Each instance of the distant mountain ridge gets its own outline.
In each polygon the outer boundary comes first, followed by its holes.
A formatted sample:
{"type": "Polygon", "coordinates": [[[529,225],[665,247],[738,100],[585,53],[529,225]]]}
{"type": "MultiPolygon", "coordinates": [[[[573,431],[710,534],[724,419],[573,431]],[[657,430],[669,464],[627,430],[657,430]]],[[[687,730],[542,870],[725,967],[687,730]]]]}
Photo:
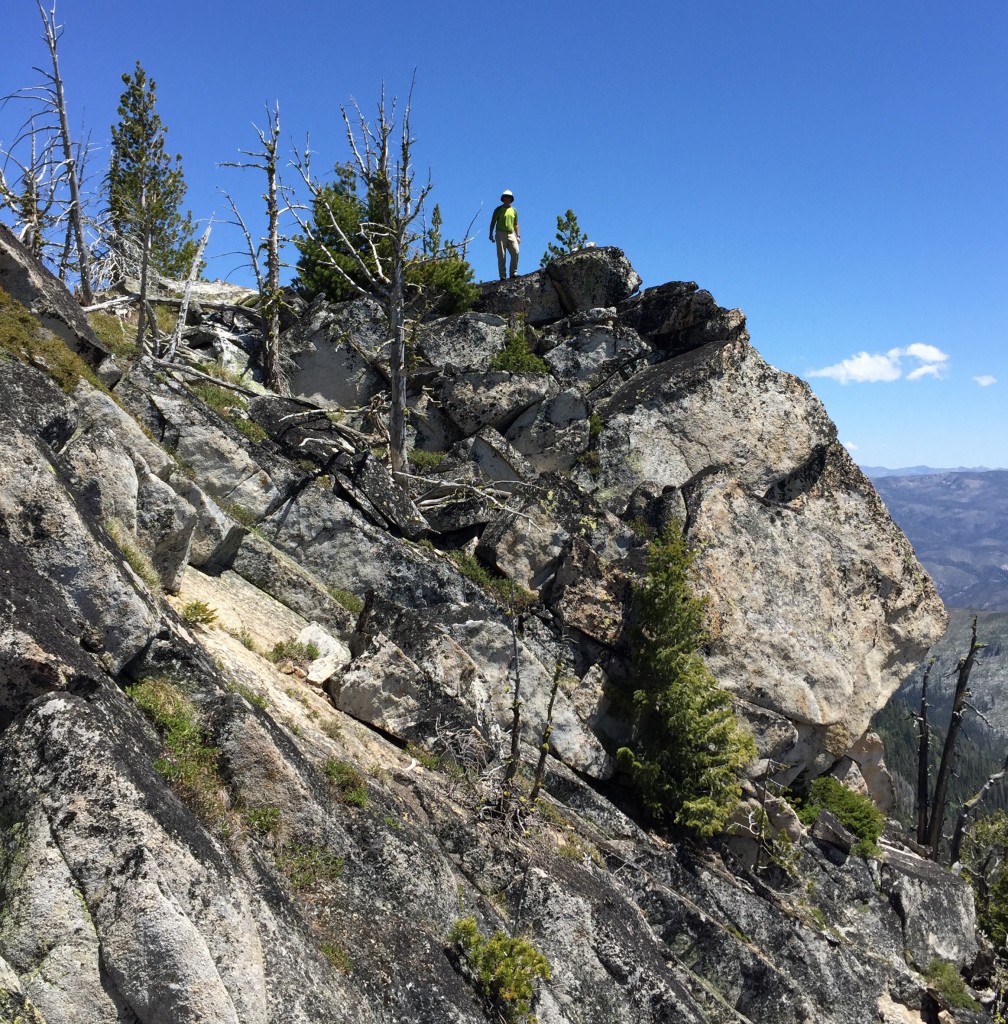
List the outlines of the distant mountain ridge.
{"type": "Polygon", "coordinates": [[[923,465],[895,468],[861,466],[862,471],[871,479],[899,476],[937,475],[950,473],[971,472],[992,472],[999,471],[986,467],[971,467],[937,468],[923,465]]]}
{"type": "Polygon", "coordinates": [[[912,543],[919,558],[928,570],[947,606],[1008,611],[1008,470],[965,470],[930,474],[872,477],[872,482],[896,521],[912,543]]]}

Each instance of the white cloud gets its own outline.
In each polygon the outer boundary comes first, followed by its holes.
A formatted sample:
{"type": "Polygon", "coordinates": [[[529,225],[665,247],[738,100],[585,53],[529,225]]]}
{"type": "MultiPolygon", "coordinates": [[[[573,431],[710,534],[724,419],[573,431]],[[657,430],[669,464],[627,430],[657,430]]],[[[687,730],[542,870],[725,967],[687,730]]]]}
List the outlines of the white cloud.
{"type": "Polygon", "coordinates": [[[929,363],[917,367],[906,375],[906,379],[911,381],[920,379],[925,376],[932,376],[940,379],[944,372],[945,368],[943,364],[939,363],[929,363]]]}
{"type": "Polygon", "coordinates": [[[935,346],[921,343],[913,343],[907,347],[904,351],[906,355],[927,363],[939,363],[947,361],[948,356],[935,346]]]}
{"type": "Polygon", "coordinates": [[[819,370],[810,370],[807,376],[832,378],[842,384],[853,382],[874,382],[899,380],[901,372],[898,360],[888,355],[872,355],[866,352],[861,352],[838,363],[819,370]]]}
{"type": "Polygon", "coordinates": [[[841,384],[856,383],[890,382],[902,379],[913,381],[929,376],[939,379],[943,377],[947,369],[948,355],[935,346],[921,343],[914,343],[904,348],[894,348],[883,354],[860,352],[838,363],[821,369],[808,371],[807,376],[831,378],[841,384]],[[905,373],[903,359],[915,360],[918,364],[905,373]]]}
{"type": "Polygon", "coordinates": [[[849,451],[853,453],[859,450],[859,446],[853,442],[846,442],[842,442],[843,446],[849,451]]]}
{"type": "Polygon", "coordinates": [[[998,379],[991,375],[979,375],[973,377],[974,382],[983,387],[987,387],[996,383],[998,379]]]}

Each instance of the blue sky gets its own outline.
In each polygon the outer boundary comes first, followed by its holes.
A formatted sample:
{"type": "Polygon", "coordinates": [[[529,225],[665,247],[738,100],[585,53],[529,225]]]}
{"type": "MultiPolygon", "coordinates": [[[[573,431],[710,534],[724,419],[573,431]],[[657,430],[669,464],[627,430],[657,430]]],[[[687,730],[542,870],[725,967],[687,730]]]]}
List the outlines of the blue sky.
{"type": "MultiPolygon", "coordinates": [[[[60,0],[56,18],[66,27],[59,52],[72,122],[91,132],[94,170],[103,170],[122,79],[138,59],[158,84],[158,104],[171,149],[182,154],[193,217],[227,219],[226,188],[253,224],[263,184],[254,174],[217,166],[257,147],[252,123],[264,124],[264,107],[279,99],[284,135],[300,145],[309,131],[317,170],[347,157],[338,107],[354,98],[372,110],[383,79],[389,92],[404,95],[415,67],[413,121],[420,167],[429,167],[449,235],[459,236],[478,213],[471,258],[480,280],[496,274],[485,224],[502,188],[513,189],[522,224],[522,270],[535,270],[560,213],[572,207],[592,241],[622,247],[649,286],[672,280],[694,280],[722,305],[745,310],[754,345],[771,364],[809,379],[857,460],[867,466],[1008,466],[1008,362],[1003,304],[1008,292],[1008,71],[1008,3],[976,0],[957,5],[929,0],[851,0],[842,4],[700,0],[689,3],[516,2],[507,5],[389,0],[383,4],[174,2],[168,11],[121,0],[60,0]]],[[[36,0],[5,0],[0,94],[34,83],[46,58],[36,0]]],[[[245,282],[235,234],[219,223],[212,234],[208,275],[245,282]]],[[[10,143],[23,109],[0,109],[0,145],[10,143]]]]}

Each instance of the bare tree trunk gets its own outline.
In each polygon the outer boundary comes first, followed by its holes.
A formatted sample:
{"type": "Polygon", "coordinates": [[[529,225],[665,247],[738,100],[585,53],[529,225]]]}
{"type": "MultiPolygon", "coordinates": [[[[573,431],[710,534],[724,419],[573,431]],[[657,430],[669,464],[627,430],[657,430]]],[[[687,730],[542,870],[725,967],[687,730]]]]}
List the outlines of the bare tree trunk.
{"type": "Polygon", "coordinates": [[[964,708],[968,695],[968,681],[977,653],[981,646],[977,642],[977,620],[974,616],[970,647],[967,656],[960,660],[951,716],[935,786],[928,836],[931,859],[938,860],[949,780],[951,776],[955,747],[961,727],[964,708]]]}
{"type": "Polygon", "coordinates": [[[137,336],[137,349],[143,354],[151,354],[151,349],[145,347],[145,334],[147,311],[148,271],[149,267],[150,241],[150,214],[146,207],[146,196],[142,192],[141,203],[145,209],[140,277],[140,287],[137,336]]]}
{"type": "Polygon", "coordinates": [[[198,275],[201,262],[211,231],[212,226],[208,225],[198,245],[185,286],[176,323],[165,359],[169,362],[173,360],[185,323],[193,285],[198,275]]]}
{"type": "Polygon", "coordinates": [[[516,626],[517,613],[512,607],[510,614],[512,638],[514,675],[515,680],[512,707],[512,726],[510,744],[510,754],[506,765],[501,787],[501,809],[505,818],[509,818],[512,810],[513,786],[520,762],[521,710],[522,706],[521,691],[520,662],[516,626]]]}
{"type": "Polygon", "coordinates": [[[262,361],[267,386],[277,393],[285,394],[289,392],[288,382],[281,367],[280,350],[280,311],[282,300],[280,285],[280,216],[291,211],[289,205],[281,209],[280,198],[289,192],[279,181],[277,165],[280,130],[279,103],[272,112],[267,106],[269,131],[256,128],[262,147],[261,151],[254,153],[242,152],[251,157],[259,158],[262,162],[225,162],[220,166],[263,170],[267,176],[267,233],[264,244],[256,245],[231,196],[226,194],[236,219],[236,224],[244,233],[251,266],[255,275],[260,296],[261,326],[263,346],[262,361]],[[265,247],[265,275],[260,264],[260,254],[265,247]]]}
{"type": "Polygon", "coordinates": [[[391,338],[390,371],[391,383],[389,432],[390,438],[390,455],[392,472],[395,477],[407,470],[406,425],[406,393],[407,389],[405,340],[406,336],[404,284],[403,266],[399,260],[393,260],[392,285],[389,307],[391,338]]]}
{"type": "Polygon", "coordinates": [[[277,110],[276,132],[273,136],[267,168],[268,184],[267,200],[268,216],[268,232],[266,262],[266,293],[263,299],[265,307],[264,314],[265,369],[267,386],[280,393],[286,393],[288,386],[280,365],[280,305],[279,210],[276,165],[277,134],[279,130],[279,114],[277,110]]]}
{"type": "Polygon", "coordinates": [[[927,695],[929,678],[935,659],[931,658],[926,666],[922,681],[920,708],[918,720],[919,734],[916,808],[917,828],[917,842],[923,845],[927,843],[929,802],[928,784],[929,732],[927,695]]]}
{"type": "Polygon", "coordinates": [[[57,50],[58,33],[55,21],[55,4],[51,13],[47,15],[41,1],[37,0],[38,8],[45,27],[45,37],[50,53],[53,67],[52,80],[63,150],[68,185],[71,197],[70,216],[78,253],[78,265],[81,293],[84,305],[91,305],[93,301],[88,254],[83,227],[83,218],[76,161],[69,129],[62,78],[60,74],[57,50]]]}
{"type": "Polygon", "coordinates": [[[533,784],[529,798],[530,809],[534,807],[540,793],[544,777],[546,761],[549,753],[551,736],[553,729],[553,709],[558,690],[563,668],[563,660],[558,658],[555,666],[553,682],[547,711],[546,722],[541,739],[539,755],[534,775],[533,784]]]}

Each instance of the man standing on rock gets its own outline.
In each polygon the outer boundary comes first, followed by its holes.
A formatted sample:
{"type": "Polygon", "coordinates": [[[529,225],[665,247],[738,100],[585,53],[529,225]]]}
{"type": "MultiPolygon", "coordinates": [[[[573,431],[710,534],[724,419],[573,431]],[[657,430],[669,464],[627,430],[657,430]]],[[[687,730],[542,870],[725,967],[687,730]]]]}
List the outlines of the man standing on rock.
{"type": "Polygon", "coordinates": [[[510,253],[510,263],[509,274],[512,278],[516,276],[519,255],[520,235],[517,212],[513,207],[514,197],[510,190],[505,190],[501,196],[501,204],[493,211],[490,228],[490,241],[496,241],[499,273],[500,280],[504,280],[506,255],[510,253]]]}

